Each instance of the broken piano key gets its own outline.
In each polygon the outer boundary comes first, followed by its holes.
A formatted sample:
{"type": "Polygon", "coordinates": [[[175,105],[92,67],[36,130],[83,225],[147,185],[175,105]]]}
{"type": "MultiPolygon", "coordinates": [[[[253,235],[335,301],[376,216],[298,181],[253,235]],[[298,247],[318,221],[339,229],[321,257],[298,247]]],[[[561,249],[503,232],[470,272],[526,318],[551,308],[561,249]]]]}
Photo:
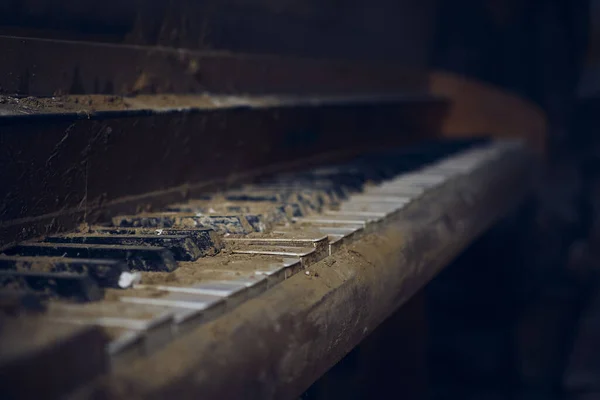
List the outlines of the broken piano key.
{"type": "Polygon", "coordinates": [[[244,215],[210,215],[170,212],[168,213],[142,214],[131,216],[121,216],[113,218],[113,222],[116,226],[123,227],[167,228],[210,228],[222,234],[246,234],[255,231],[244,215]]]}
{"type": "Polygon", "coordinates": [[[133,228],[111,227],[106,227],[92,226],[88,232],[93,233],[107,235],[136,235],[173,236],[186,236],[191,238],[200,252],[201,257],[217,254],[222,248],[223,244],[220,238],[213,229],[200,227],[198,228],[133,228]]]}
{"type": "Polygon", "coordinates": [[[58,257],[40,257],[10,256],[0,255],[0,270],[9,270],[26,271],[45,272],[86,273],[102,287],[113,288],[125,288],[138,278],[137,273],[132,273],[125,261],[120,260],[86,259],[58,257]]]}

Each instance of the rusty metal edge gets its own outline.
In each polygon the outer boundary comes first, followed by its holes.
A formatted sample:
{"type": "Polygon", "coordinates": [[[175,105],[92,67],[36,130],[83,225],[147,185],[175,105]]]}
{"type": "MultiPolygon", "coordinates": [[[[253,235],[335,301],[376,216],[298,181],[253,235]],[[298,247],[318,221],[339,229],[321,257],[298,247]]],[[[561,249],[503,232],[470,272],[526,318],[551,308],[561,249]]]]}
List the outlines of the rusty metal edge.
{"type": "Polygon", "coordinates": [[[134,365],[129,369],[104,377],[74,393],[71,398],[188,398],[236,398],[255,399],[296,397],[353,348],[390,315],[415,294],[474,239],[521,202],[531,191],[534,167],[533,159],[527,152],[519,151],[447,184],[408,208],[378,233],[367,236],[310,269],[311,275],[298,274],[222,317],[201,327],[176,341],[157,354],[134,365]],[[465,204],[461,195],[467,191],[476,197],[472,207],[465,204]]]}

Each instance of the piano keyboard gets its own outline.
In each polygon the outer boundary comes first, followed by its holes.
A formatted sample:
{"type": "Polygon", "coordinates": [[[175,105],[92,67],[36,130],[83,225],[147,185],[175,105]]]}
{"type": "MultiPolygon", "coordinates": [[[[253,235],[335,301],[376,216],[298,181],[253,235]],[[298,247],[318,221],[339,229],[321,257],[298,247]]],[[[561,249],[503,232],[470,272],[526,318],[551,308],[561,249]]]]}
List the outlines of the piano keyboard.
{"type": "MultiPolygon", "coordinates": [[[[82,231],[49,236],[37,241],[22,243],[7,249],[0,256],[0,309],[21,317],[3,319],[4,343],[16,343],[7,355],[0,356],[0,370],[18,374],[23,359],[32,365],[50,354],[58,368],[80,370],[82,376],[55,376],[56,385],[64,387],[114,369],[126,368],[131,362],[154,353],[179,336],[223,315],[296,274],[313,275],[311,267],[360,239],[398,221],[398,217],[425,198],[434,196],[445,186],[458,184],[461,177],[489,168],[523,150],[521,143],[477,140],[431,143],[414,147],[362,155],[348,163],[266,177],[256,182],[169,206],[160,211],[115,216],[109,224],[85,227],[82,231]],[[32,330],[50,332],[43,341],[23,343],[23,333],[32,330]],[[91,350],[83,353],[73,350],[82,346],[91,350]]],[[[461,188],[462,199],[467,208],[478,199],[477,186],[461,188]]],[[[458,219],[455,223],[457,236],[466,228],[458,219]]]]}

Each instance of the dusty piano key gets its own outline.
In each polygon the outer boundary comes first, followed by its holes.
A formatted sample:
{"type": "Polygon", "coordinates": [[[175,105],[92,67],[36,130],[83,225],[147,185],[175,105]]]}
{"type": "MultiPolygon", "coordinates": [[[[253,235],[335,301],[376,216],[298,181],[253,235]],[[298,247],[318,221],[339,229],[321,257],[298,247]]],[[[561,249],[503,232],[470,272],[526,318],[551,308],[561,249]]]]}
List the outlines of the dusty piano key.
{"type": "Polygon", "coordinates": [[[103,290],[87,274],[67,273],[62,272],[58,273],[52,273],[6,270],[0,270],[0,288],[18,288],[18,289],[41,293],[47,296],[60,298],[83,302],[101,300],[103,296],[103,290]]]}
{"type": "Polygon", "coordinates": [[[372,224],[380,221],[386,216],[379,213],[373,213],[363,212],[365,213],[356,212],[336,211],[332,210],[318,215],[313,215],[302,218],[298,218],[294,219],[294,222],[299,223],[306,223],[310,224],[313,223],[323,225],[337,225],[341,224],[346,225],[361,225],[366,228],[370,224],[372,224]]]}
{"type": "Polygon", "coordinates": [[[296,247],[274,246],[250,246],[239,249],[233,249],[232,252],[236,254],[260,255],[273,256],[289,258],[299,258],[304,268],[317,262],[325,256],[321,253],[318,253],[314,247],[296,247]]]}
{"type": "Polygon", "coordinates": [[[421,181],[414,179],[413,180],[407,179],[401,179],[399,178],[393,181],[387,183],[378,188],[370,188],[364,193],[369,195],[376,194],[386,194],[400,196],[408,196],[417,197],[421,195],[426,191],[435,187],[447,181],[447,178],[435,177],[435,179],[424,179],[421,181]]]}
{"type": "MultiPolygon", "coordinates": [[[[252,198],[254,193],[258,193],[260,197],[256,197],[255,201],[261,198],[268,199],[271,195],[273,200],[277,199],[286,203],[293,203],[302,205],[304,213],[310,210],[317,211],[324,207],[322,206],[331,202],[326,192],[308,188],[300,187],[295,187],[282,184],[276,185],[256,185],[244,187],[241,191],[246,198],[252,198]]],[[[228,192],[225,197],[231,196],[228,192]]]]}
{"type": "Polygon", "coordinates": [[[29,398],[59,398],[74,390],[84,382],[88,382],[108,372],[108,360],[104,349],[109,339],[101,328],[93,326],[77,326],[69,324],[53,323],[38,317],[29,318],[3,318],[0,324],[0,333],[2,337],[0,344],[0,385],[3,397],[8,399],[29,398]]]}
{"type": "Polygon", "coordinates": [[[305,182],[284,181],[276,183],[264,183],[257,187],[261,190],[272,191],[281,194],[289,201],[290,196],[294,195],[298,196],[299,201],[307,202],[313,207],[321,207],[325,205],[333,204],[337,203],[346,197],[343,191],[335,189],[340,186],[333,183],[319,182],[305,182]]]}
{"type": "Polygon", "coordinates": [[[55,303],[49,305],[44,317],[48,320],[78,325],[97,325],[103,327],[110,336],[109,352],[113,358],[120,354],[148,355],[162,347],[173,338],[173,313],[170,309],[162,307],[155,307],[117,302],[101,302],[83,305],[55,303]]]}
{"type": "MultiPolygon", "coordinates": [[[[192,202],[181,204],[168,205],[167,209],[171,211],[190,212],[198,214],[227,214],[262,215],[267,223],[285,222],[288,218],[288,211],[285,204],[280,203],[262,202],[226,202],[218,204],[203,202],[192,202]]],[[[248,221],[252,226],[253,219],[248,221]]]]}
{"type": "Polygon", "coordinates": [[[382,211],[350,210],[325,210],[322,214],[326,216],[347,217],[352,217],[367,218],[377,220],[387,217],[392,211],[382,211]]]}
{"type": "Polygon", "coordinates": [[[51,236],[47,237],[43,240],[50,243],[73,243],[88,244],[144,246],[156,246],[166,248],[172,252],[176,260],[181,261],[192,261],[197,259],[202,255],[199,249],[190,237],[183,235],[158,235],[136,234],[132,235],[126,234],[67,234],[69,235],[51,236]]]}
{"type": "Polygon", "coordinates": [[[123,260],[101,259],[94,259],[54,257],[37,257],[15,256],[6,256],[0,255],[0,270],[8,270],[48,272],[86,273],[102,287],[123,288],[129,287],[130,283],[136,280],[139,274],[131,272],[127,264],[123,260]]]}
{"type": "Polygon", "coordinates": [[[411,174],[402,176],[395,182],[393,186],[402,186],[406,185],[410,187],[416,187],[426,189],[432,188],[441,184],[449,179],[445,176],[426,174],[411,174]]]}
{"type": "MultiPolygon", "coordinates": [[[[358,191],[361,188],[345,185],[334,177],[329,178],[327,177],[315,177],[317,178],[304,179],[300,179],[297,181],[288,181],[282,180],[277,184],[284,185],[292,190],[294,187],[309,189],[315,189],[320,191],[324,191],[326,195],[330,197],[331,201],[340,201],[347,197],[351,193],[358,191]]],[[[362,188],[362,184],[359,186],[362,188]]]]}
{"type": "MultiPolygon", "coordinates": [[[[421,195],[425,192],[426,188],[416,185],[399,178],[381,185],[368,187],[363,194],[368,196],[379,195],[402,197],[415,198],[421,195]]],[[[356,195],[355,198],[361,195],[356,195]]]]}
{"type": "Polygon", "coordinates": [[[319,260],[328,255],[329,241],[327,235],[321,234],[317,240],[310,239],[278,238],[247,238],[233,239],[231,242],[231,251],[236,254],[254,254],[271,255],[285,257],[297,257],[302,261],[303,265],[307,266],[319,260]]]}
{"type": "Polygon", "coordinates": [[[271,263],[258,264],[254,264],[255,274],[266,276],[268,279],[268,287],[271,287],[297,273],[303,269],[301,260],[294,258],[285,258],[280,261],[275,261],[271,263]]]}
{"type": "Polygon", "coordinates": [[[173,207],[180,207],[184,210],[198,210],[194,212],[199,212],[207,214],[223,213],[250,214],[264,215],[269,221],[278,222],[282,222],[294,216],[298,216],[302,215],[303,211],[301,204],[288,201],[284,202],[254,201],[225,201],[217,205],[213,203],[203,205],[199,207],[195,201],[191,200],[187,205],[178,205],[173,207]]]}
{"type": "Polygon", "coordinates": [[[253,256],[229,254],[199,260],[195,262],[181,262],[179,269],[172,273],[143,273],[142,284],[188,286],[202,282],[218,280],[231,280],[241,277],[251,277],[255,275],[268,277],[268,286],[284,280],[302,269],[301,262],[299,258],[280,258],[269,256],[253,256]]]}
{"type": "MultiPolygon", "coordinates": [[[[200,225],[200,226],[209,227],[222,234],[247,234],[256,230],[245,215],[203,215],[199,214],[192,219],[200,225]]],[[[266,228],[267,224],[265,223],[262,225],[257,225],[257,229],[266,228]]],[[[256,216],[257,220],[261,221],[261,216],[256,216]]]]}
{"type": "Polygon", "coordinates": [[[371,204],[375,206],[385,206],[402,207],[418,199],[424,195],[426,191],[421,189],[417,192],[409,190],[405,190],[404,188],[382,188],[382,190],[377,191],[373,190],[369,190],[362,194],[353,196],[348,200],[347,204],[371,204]]]}
{"type": "Polygon", "coordinates": [[[296,230],[289,230],[285,232],[279,231],[262,236],[257,235],[238,238],[224,238],[225,242],[234,245],[233,249],[239,249],[241,245],[250,248],[253,246],[273,246],[296,247],[312,247],[320,254],[326,254],[328,246],[328,236],[312,231],[298,229],[296,230]]]}
{"type": "MultiPolygon", "coordinates": [[[[241,201],[237,202],[221,200],[208,200],[190,199],[184,203],[179,203],[171,204],[166,207],[166,211],[183,213],[204,214],[227,213],[250,213],[251,209],[250,205],[255,204],[254,202],[243,202],[241,201]]],[[[268,202],[265,204],[273,204],[268,202]]]]}
{"type": "Polygon", "coordinates": [[[226,200],[231,201],[258,202],[265,202],[280,203],[285,202],[289,199],[284,194],[274,191],[266,189],[258,188],[252,186],[248,186],[241,189],[233,190],[226,192],[223,196],[226,200]]]}
{"type": "Polygon", "coordinates": [[[359,204],[363,203],[372,204],[386,204],[398,206],[402,206],[407,204],[416,199],[421,195],[402,193],[398,193],[394,192],[388,193],[382,191],[380,192],[375,192],[370,190],[364,194],[353,195],[348,201],[348,203],[359,204]]]}
{"type": "Polygon", "coordinates": [[[131,216],[132,215],[118,216],[113,218],[112,221],[115,226],[121,227],[144,228],[169,228],[175,226],[178,221],[177,217],[182,214],[173,212],[169,212],[165,213],[143,213],[131,216]]]}
{"type": "Polygon", "coordinates": [[[301,181],[313,183],[316,181],[322,181],[326,180],[332,182],[348,191],[359,191],[366,181],[371,179],[377,179],[373,175],[361,168],[351,165],[345,165],[343,166],[326,167],[304,172],[300,172],[293,174],[282,174],[274,179],[278,182],[283,183],[301,181]]]}
{"type": "Polygon", "coordinates": [[[408,202],[400,204],[389,203],[383,202],[378,202],[348,201],[341,204],[339,208],[339,211],[350,213],[355,212],[370,212],[383,214],[388,215],[397,211],[403,208],[408,202]]]}
{"type": "Polygon", "coordinates": [[[324,207],[335,205],[347,197],[345,194],[341,195],[330,186],[326,187],[320,187],[314,184],[308,185],[297,184],[293,182],[283,183],[275,185],[271,184],[262,186],[281,193],[294,194],[298,197],[298,201],[310,210],[319,211],[324,207]]]}
{"type": "Polygon", "coordinates": [[[271,229],[271,223],[268,217],[264,215],[258,214],[246,214],[245,217],[248,222],[252,228],[256,232],[265,232],[271,229]]]}
{"type": "Polygon", "coordinates": [[[141,270],[172,271],[177,268],[177,264],[171,252],[165,248],[146,246],[91,245],[83,244],[41,243],[23,243],[3,251],[8,255],[35,256],[45,256],[74,258],[97,259],[108,259],[112,260],[117,259],[124,260],[132,270],[141,270]]]}
{"type": "Polygon", "coordinates": [[[351,215],[342,214],[336,215],[313,215],[301,218],[294,218],[294,223],[318,227],[325,226],[346,226],[366,228],[381,220],[382,218],[351,215]]]}
{"type": "Polygon", "coordinates": [[[176,309],[177,321],[178,326],[183,326],[179,330],[184,330],[188,327],[198,323],[208,321],[222,315],[226,307],[225,298],[218,296],[195,293],[176,293],[163,290],[154,289],[150,290],[144,289],[135,289],[120,297],[119,301],[126,304],[141,305],[156,307],[162,307],[171,310],[172,314],[176,309]],[[181,314],[185,312],[188,314],[181,314]]]}
{"type": "Polygon", "coordinates": [[[116,226],[125,227],[167,228],[192,228],[201,227],[210,228],[220,233],[239,234],[246,234],[254,231],[245,216],[241,215],[211,215],[187,213],[167,212],[169,213],[161,213],[143,214],[131,216],[121,216],[113,218],[113,222],[116,226]]]}
{"type": "MultiPolygon", "coordinates": [[[[302,213],[302,209],[299,204],[290,204],[268,203],[264,204],[259,202],[255,207],[249,207],[250,211],[248,214],[262,215],[269,224],[280,224],[288,222],[291,217],[302,213]]],[[[252,224],[253,222],[250,218],[249,222],[252,224]]]]}
{"type": "MultiPolygon", "coordinates": [[[[125,309],[131,312],[131,307],[138,312],[145,312],[144,310],[151,312],[156,315],[163,315],[172,317],[172,334],[176,335],[194,328],[205,321],[205,316],[202,310],[153,305],[135,304],[130,304],[124,301],[125,305],[119,303],[118,307],[130,307],[125,309]]],[[[120,297],[141,296],[139,297],[157,296],[162,292],[158,291],[152,291],[132,289],[127,291],[111,293],[111,298],[120,301],[120,297]]],[[[143,345],[144,336],[144,332],[139,330],[135,330],[119,337],[112,345],[119,347],[133,339],[137,343],[143,345]]],[[[104,326],[117,331],[125,329],[117,325],[112,327],[105,323],[104,326]]],[[[139,319],[136,315],[129,313],[128,318],[139,319]]],[[[130,324],[125,330],[131,331],[132,325],[130,324]]],[[[143,348],[138,350],[144,352],[143,348]]]]}
{"type": "Polygon", "coordinates": [[[331,201],[338,202],[343,200],[350,194],[357,191],[358,189],[349,188],[331,179],[316,177],[295,177],[290,179],[280,176],[276,176],[259,184],[262,188],[277,189],[285,188],[285,190],[290,191],[305,189],[310,189],[322,191],[331,201]]]}
{"type": "Polygon", "coordinates": [[[248,186],[241,189],[229,191],[223,195],[227,201],[246,202],[255,202],[260,203],[264,202],[278,204],[286,204],[293,208],[294,214],[300,214],[305,215],[311,207],[307,207],[307,200],[298,194],[292,191],[282,191],[275,189],[251,186],[248,186]]]}
{"type": "MultiPolygon", "coordinates": [[[[226,308],[230,308],[235,307],[245,301],[261,294],[268,288],[268,278],[263,275],[253,274],[248,276],[237,276],[233,277],[229,276],[230,280],[211,280],[191,285],[136,285],[136,288],[165,291],[171,293],[167,298],[171,299],[175,298],[179,295],[189,295],[212,296],[223,298],[226,303],[226,308]]],[[[180,299],[185,299],[185,297],[180,297],[180,299]]]]}
{"type": "Polygon", "coordinates": [[[213,255],[218,253],[223,246],[223,244],[220,238],[213,229],[200,227],[198,228],[129,228],[107,227],[99,227],[95,226],[90,228],[89,232],[94,233],[108,235],[136,235],[173,236],[187,236],[192,240],[200,252],[200,256],[213,255]]]}
{"type": "Polygon", "coordinates": [[[251,232],[263,232],[269,229],[270,224],[268,216],[260,214],[251,214],[253,213],[244,214],[210,213],[206,214],[199,212],[194,214],[186,213],[180,213],[173,217],[174,219],[173,224],[169,227],[201,227],[210,228],[222,234],[247,234],[251,232]]]}
{"type": "Polygon", "coordinates": [[[329,239],[329,254],[333,254],[339,250],[341,246],[346,245],[360,238],[366,231],[361,227],[351,226],[338,226],[334,227],[322,226],[318,228],[323,234],[328,235],[329,239]]]}

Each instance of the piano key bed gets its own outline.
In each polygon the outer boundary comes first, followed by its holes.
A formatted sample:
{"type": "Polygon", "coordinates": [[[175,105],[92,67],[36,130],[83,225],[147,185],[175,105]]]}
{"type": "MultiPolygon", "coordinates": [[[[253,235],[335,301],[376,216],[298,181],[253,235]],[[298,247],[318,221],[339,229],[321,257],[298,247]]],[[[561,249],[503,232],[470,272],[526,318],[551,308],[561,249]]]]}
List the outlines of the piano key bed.
{"type": "Polygon", "coordinates": [[[530,156],[520,142],[464,140],[432,143],[362,155],[349,163],[265,177],[255,182],[172,205],[157,211],[115,216],[110,223],[22,243],[4,250],[0,257],[2,351],[0,355],[0,382],[18,396],[44,392],[50,397],[70,393],[88,383],[85,390],[116,392],[116,382],[137,382],[140,376],[158,376],[131,392],[140,395],[180,382],[200,365],[204,374],[195,381],[197,392],[209,394],[230,384],[233,398],[252,382],[273,387],[276,395],[281,369],[290,372],[293,362],[304,356],[306,366],[329,364],[425,284],[470,241],[522,199],[530,186],[530,156]],[[305,313],[331,301],[320,321],[305,322],[305,313]],[[171,349],[181,359],[181,370],[173,372],[164,366],[171,349]],[[312,325],[313,335],[327,335],[325,345],[297,337],[312,325]],[[240,377],[241,368],[257,362],[255,375],[240,377]],[[41,383],[36,390],[21,380],[21,372],[41,383]],[[214,350],[229,365],[227,372],[213,357],[205,356],[214,350]],[[359,308],[356,303],[369,304],[380,301],[381,309],[359,308]],[[256,344],[240,343],[238,329],[247,329],[246,340],[256,344]],[[253,346],[267,346],[265,361],[253,346]],[[312,297],[295,298],[289,293],[310,293],[312,297]],[[194,337],[200,338],[197,349],[188,348],[194,337]],[[385,263],[386,274],[372,273],[385,263]],[[336,339],[330,335],[335,330],[345,330],[336,339]],[[282,346],[282,334],[290,341],[282,346]],[[186,347],[191,354],[181,356],[186,347]]]}

